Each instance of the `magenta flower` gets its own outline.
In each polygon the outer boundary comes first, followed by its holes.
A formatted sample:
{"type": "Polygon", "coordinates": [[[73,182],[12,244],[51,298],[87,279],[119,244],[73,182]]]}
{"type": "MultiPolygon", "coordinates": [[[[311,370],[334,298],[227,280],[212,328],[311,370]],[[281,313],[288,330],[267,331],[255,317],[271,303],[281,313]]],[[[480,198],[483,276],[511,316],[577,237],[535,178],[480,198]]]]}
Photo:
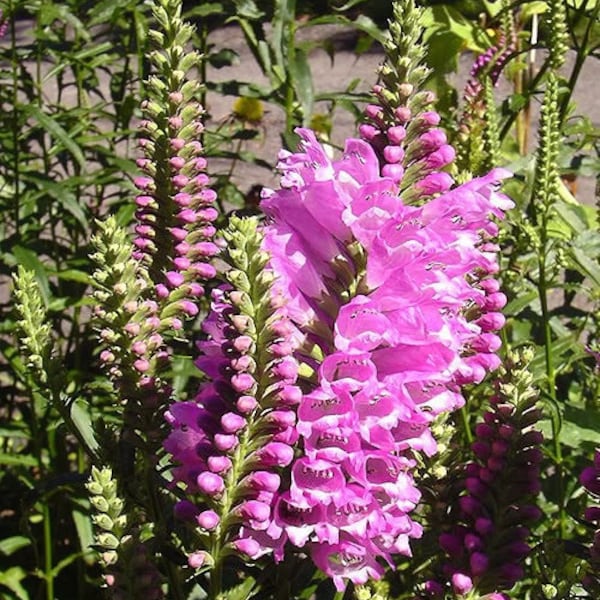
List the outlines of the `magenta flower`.
{"type": "MultiPolygon", "coordinates": [[[[458,408],[464,401],[460,393],[460,384],[481,380],[487,371],[498,367],[499,338],[492,332],[503,324],[499,310],[506,301],[490,278],[497,270],[495,251],[488,241],[498,230],[491,217],[500,217],[513,203],[495,189],[499,180],[509,174],[500,169],[451,190],[419,207],[408,206],[400,200],[394,179],[381,175],[374,147],[361,140],[348,140],[342,159],[330,160],[309,130],[299,130],[303,144],[300,153],[281,155],[282,190],[266,193],[262,206],[270,218],[263,247],[270,252],[277,294],[286,299],[290,318],[321,351],[323,360],[305,359],[317,370],[312,389],[299,401],[297,426],[301,454],[292,464],[289,491],[279,492],[275,522],[267,531],[309,551],[316,564],[332,577],[340,590],[348,579],[357,584],[382,573],[378,558],[391,563],[393,553],[410,554],[409,539],[421,535],[421,528],[409,516],[421,497],[413,477],[414,451],[433,455],[437,448],[429,427],[436,415],[458,408]],[[342,518],[346,509],[353,518],[342,518]]],[[[416,160],[446,143],[438,130],[429,130],[415,152],[416,160]]],[[[399,130],[392,133],[394,139],[404,140],[399,130]]]]}

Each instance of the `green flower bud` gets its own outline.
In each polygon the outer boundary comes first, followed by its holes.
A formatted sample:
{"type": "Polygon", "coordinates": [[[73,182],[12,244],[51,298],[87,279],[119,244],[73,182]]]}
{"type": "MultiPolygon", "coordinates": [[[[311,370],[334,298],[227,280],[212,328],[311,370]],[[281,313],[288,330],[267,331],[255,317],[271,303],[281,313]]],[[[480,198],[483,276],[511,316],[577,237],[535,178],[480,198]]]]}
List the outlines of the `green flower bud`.
{"type": "Polygon", "coordinates": [[[97,495],[90,498],[90,502],[94,508],[98,511],[102,513],[107,513],[110,507],[108,501],[101,495],[97,495]]]}
{"type": "Polygon", "coordinates": [[[120,543],[116,536],[110,533],[106,532],[102,532],[97,535],[97,541],[98,545],[104,548],[111,550],[116,550],[119,546],[120,543]]]}
{"type": "Polygon", "coordinates": [[[102,513],[103,514],[93,515],[92,520],[95,525],[108,532],[112,531],[114,527],[114,523],[112,519],[106,514],[102,513]]]}

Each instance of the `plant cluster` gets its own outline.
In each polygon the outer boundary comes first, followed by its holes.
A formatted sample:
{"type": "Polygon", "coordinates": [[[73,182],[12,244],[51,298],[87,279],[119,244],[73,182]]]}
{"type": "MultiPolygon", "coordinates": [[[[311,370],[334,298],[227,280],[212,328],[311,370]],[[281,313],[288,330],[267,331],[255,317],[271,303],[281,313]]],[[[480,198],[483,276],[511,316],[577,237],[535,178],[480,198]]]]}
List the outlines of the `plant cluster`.
{"type": "Polygon", "coordinates": [[[320,8],[292,0],[211,2],[188,7],[180,0],[87,3],[13,0],[2,6],[0,51],[1,155],[0,387],[0,597],[13,600],[78,598],[256,600],[575,600],[600,594],[600,262],[599,212],[577,189],[578,178],[599,173],[597,128],[578,114],[571,96],[586,60],[595,60],[600,46],[600,2],[557,1],[391,2],[386,32],[361,10],[362,0],[320,8]],[[328,42],[302,42],[298,31],[317,25],[345,26],[355,33],[357,54],[379,43],[384,56],[369,94],[357,94],[355,80],[343,92],[315,94],[308,55],[316,43],[336,54],[328,42]],[[209,81],[207,66],[222,67],[236,59],[233,50],[211,46],[210,30],[223,26],[239,28],[267,83],[209,81]],[[272,166],[252,155],[250,142],[259,135],[266,102],[283,109],[282,148],[272,166]],[[319,102],[349,109],[357,117],[356,131],[337,149],[330,145],[331,122],[314,111],[319,102]],[[242,162],[275,169],[280,177],[276,189],[240,187],[233,173],[242,162]],[[476,55],[465,89],[459,94],[447,77],[466,48],[476,55]],[[229,119],[213,122],[207,92],[237,96],[229,119]],[[512,89],[500,102],[500,81],[512,89]],[[228,159],[224,173],[210,165],[228,159]]]}

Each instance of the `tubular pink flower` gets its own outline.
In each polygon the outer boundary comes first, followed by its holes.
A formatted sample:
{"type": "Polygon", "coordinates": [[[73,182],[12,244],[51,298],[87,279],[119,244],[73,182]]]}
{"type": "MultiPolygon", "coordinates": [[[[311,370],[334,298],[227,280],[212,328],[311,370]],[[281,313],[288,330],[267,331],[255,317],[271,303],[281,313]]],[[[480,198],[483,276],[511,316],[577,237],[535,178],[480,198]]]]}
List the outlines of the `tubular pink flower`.
{"type": "MultiPolygon", "coordinates": [[[[290,317],[320,348],[324,358],[312,366],[316,371],[316,385],[299,399],[296,428],[302,453],[291,465],[290,489],[279,493],[274,523],[266,531],[279,532],[295,546],[308,547],[315,562],[341,586],[345,578],[360,583],[367,572],[372,578],[380,574],[378,563],[370,559],[389,561],[393,553],[410,553],[409,538],[421,536],[421,529],[409,516],[421,497],[413,478],[413,452],[435,453],[436,445],[429,428],[435,415],[458,408],[464,402],[458,386],[465,381],[481,380],[487,371],[497,367],[498,337],[491,333],[502,324],[500,313],[493,312],[504,300],[488,275],[496,266],[494,251],[486,246],[493,216],[500,217],[512,204],[494,188],[507,173],[500,170],[443,193],[419,207],[407,206],[400,197],[393,177],[382,176],[374,147],[361,140],[348,140],[342,159],[330,160],[309,130],[298,130],[303,142],[298,154],[281,154],[282,190],[266,194],[262,206],[271,220],[266,229],[264,248],[270,252],[278,293],[286,299],[290,317]],[[331,564],[342,555],[347,555],[349,563],[341,570],[331,564]],[[354,281],[360,291],[346,297],[348,287],[354,281]],[[343,539],[345,549],[362,549],[354,554],[338,550],[343,539]]],[[[413,151],[420,159],[446,150],[445,136],[436,127],[435,112],[416,120],[424,137],[413,151]]],[[[446,173],[429,173],[419,183],[431,181],[439,193],[452,183],[446,173]]],[[[388,132],[391,143],[404,141],[404,128],[388,132]]],[[[473,560],[479,569],[484,559],[473,560]]],[[[482,511],[479,502],[472,511],[482,511]]]]}

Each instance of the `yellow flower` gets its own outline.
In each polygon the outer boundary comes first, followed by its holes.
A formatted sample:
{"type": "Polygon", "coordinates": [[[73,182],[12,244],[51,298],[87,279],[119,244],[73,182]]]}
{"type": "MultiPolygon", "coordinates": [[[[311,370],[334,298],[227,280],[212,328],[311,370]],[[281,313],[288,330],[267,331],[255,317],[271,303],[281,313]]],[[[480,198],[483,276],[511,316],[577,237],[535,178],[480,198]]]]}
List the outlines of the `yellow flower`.
{"type": "Polygon", "coordinates": [[[238,97],[235,101],[233,107],[233,113],[235,117],[245,122],[254,124],[258,123],[262,120],[264,113],[263,105],[261,101],[255,98],[245,97],[238,97]]]}

